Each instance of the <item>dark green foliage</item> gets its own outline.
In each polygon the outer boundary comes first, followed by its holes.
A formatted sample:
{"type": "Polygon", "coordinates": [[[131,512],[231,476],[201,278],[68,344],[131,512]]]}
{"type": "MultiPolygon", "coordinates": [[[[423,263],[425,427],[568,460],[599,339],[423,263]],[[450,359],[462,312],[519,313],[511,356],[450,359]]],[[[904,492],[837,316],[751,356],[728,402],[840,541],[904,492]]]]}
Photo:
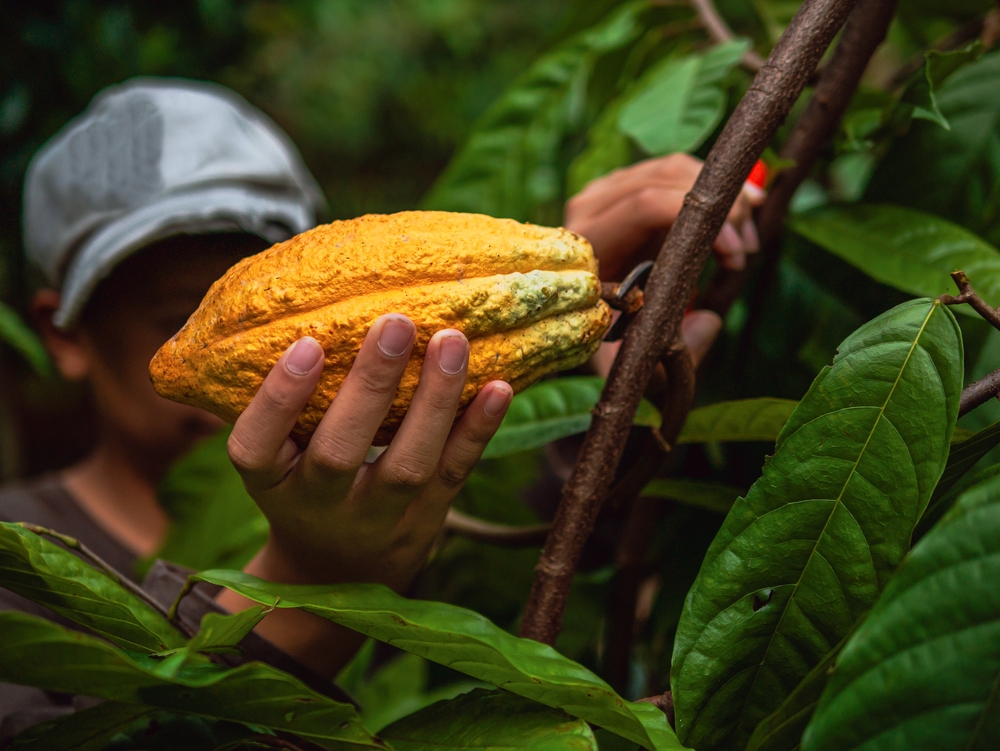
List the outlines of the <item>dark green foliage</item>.
{"type": "Polygon", "coordinates": [[[871,608],[908,548],[911,533],[945,465],[962,383],[960,332],[951,314],[940,303],[919,300],[897,307],[858,330],[842,344],[832,367],[822,372],[785,425],[760,480],[734,506],[708,552],[686,602],[675,642],[672,674],[679,738],[700,749],[744,747],[754,728],[839,641],[862,613],[871,608]]]}
{"type": "Polygon", "coordinates": [[[1000,733],[1000,591],[996,586],[1000,572],[1000,485],[994,477],[964,493],[955,509],[910,552],[870,615],[845,646],[801,744],[804,751],[907,748],[912,750],[953,748],[974,751],[996,748],[1000,733]]]}

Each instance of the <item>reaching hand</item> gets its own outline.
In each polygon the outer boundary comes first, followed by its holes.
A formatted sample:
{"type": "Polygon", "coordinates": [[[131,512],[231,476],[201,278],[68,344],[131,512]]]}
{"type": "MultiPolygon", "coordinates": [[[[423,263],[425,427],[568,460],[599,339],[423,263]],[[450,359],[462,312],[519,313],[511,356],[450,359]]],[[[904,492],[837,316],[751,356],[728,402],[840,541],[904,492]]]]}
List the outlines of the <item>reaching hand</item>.
{"type": "MultiPolygon", "coordinates": [[[[684,154],[651,159],[613,172],[590,183],[566,204],[565,226],[590,241],[600,262],[601,277],[607,280],[621,279],[636,263],[655,257],[664,233],[676,219],[685,198],[704,166],[700,160],[684,154]]],[[[719,263],[725,268],[740,269],[744,267],[746,255],[760,249],[751,210],[763,202],[764,192],[748,183],[735,202],[714,245],[719,263]]]]}

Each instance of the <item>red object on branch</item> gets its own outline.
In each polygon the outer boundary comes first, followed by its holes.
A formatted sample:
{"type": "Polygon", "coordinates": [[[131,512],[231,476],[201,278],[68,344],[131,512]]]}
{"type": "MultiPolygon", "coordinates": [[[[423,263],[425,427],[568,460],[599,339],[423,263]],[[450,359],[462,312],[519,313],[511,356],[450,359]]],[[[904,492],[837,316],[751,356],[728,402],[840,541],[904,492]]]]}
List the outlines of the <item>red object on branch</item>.
{"type": "Polygon", "coordinates": [[[767,175],[767,168],[762,160],[758,160],[754,165],[746,181],[758,188],[763,189],[766,187],[767,175]]]}

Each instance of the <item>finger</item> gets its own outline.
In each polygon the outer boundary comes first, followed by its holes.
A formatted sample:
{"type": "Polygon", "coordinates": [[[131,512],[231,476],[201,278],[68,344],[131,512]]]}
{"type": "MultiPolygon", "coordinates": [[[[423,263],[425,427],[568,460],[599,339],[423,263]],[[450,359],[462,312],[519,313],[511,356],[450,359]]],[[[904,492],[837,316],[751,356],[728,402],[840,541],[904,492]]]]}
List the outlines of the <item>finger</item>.
{"type": "Polygon", "coordinates": [[[748,253],[757,253],[760,249],[760,242],[757,230],[755,224],[752,220],[747,220],[743,225],[740,231],[744,247],[748,253]]]}
{"type": "Polygon", "coordinates": [[[278,483],[287,474],[298,451],[288,436],[315,388],[323,368],[323,349],[313,337],[304,337],[291,345],[265,379],[257,393],[236,422],[228,442],[229,455],[234,465],[248,486],[266,488],[278,483]]]}
{"type": "Polygon", "coordinates": [[[748,202],[751,206],[755,208],[763,204],[767,196],[767,190],[749,182],[745,182],[741,190],[741,194],[748,202]]]}
{"type": "Polygon", "coordinates": [[[501,423],[513,396],[513,391],[509,384],[502,381],[492,381],[486,385],[468,407],[460,420],[455,424],[446,442],[434,476],[417,499],[406,509],[406,516],[415,515],[438,525],[443,521],[448,505],[461,488],[501,423]]]}
{"type": "Polygon", "coordinates": [[[567,203],[566,212],[567,225],[581,216],[603,212],[636,192],[649,187],[655,187],[678,190],[685,193],[692,187],[702,168],[702,161],[685,154],[672,154],[668,156],[643,161],[629,167],[617,170],[590,183],[567,203]]]}
{"type": "Polygon", "coordinates": [[[747,220],[751,218],[753,207],[745,194],[742,191],[737,197],[727,216],[726,221],[736,227],[741,227],[747,220]]]}
{"type": "Polygon", "coordinates": [[[681,329],[682,338],[690,354],[695,367],[700,363],[714,342],[722,328],[722,320],[716,313],[706,310],[698,310],[687,313],[682,320],[681,329]]]}
{"type": "Polygon", "coordinates": [[[733,270],[738,270],[745,267],[745,257],[746,251],[742,235],[727,221],[723,226],[714,244],[719,264],[725,268],[733,270]]]}
{"type": "Polygon", "coordinates": [[[451,329],[437,332],[429,342],[418,387],[399,430],[387,450],[374,464],[365,481],[373,497],[386,498],[386,508],[391,512],[413,499],[433,477],[453,424],[465,383],[469,352],[468,339],[459,331],[451,329]]]}
{"type": "Polygon", "coordinates": [[[391,405],[412,350],[415,334],[414,324],[407,317],[397,314],[388,314],[377,319],[370,329],[350,371],[311,439],[303,458],[303,472],[327,477],[340,475],[353,479],[391,405]]]}

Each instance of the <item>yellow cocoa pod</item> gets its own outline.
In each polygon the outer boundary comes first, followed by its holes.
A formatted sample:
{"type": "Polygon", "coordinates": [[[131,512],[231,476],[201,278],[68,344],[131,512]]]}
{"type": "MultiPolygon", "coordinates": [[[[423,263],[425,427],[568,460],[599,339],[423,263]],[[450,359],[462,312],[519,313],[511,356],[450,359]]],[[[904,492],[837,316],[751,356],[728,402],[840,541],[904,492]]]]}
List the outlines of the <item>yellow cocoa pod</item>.
{"type": "Polygon", "coordinates": [[[317,338],[325,351],[325,365],[319,384],[297,423],[292,436],[302,446],[308,441],[344,380],[372,323],[384,313],[406,314],[416,325],[416,344],[387,417],[375,437],[376,446],[387,444],[402,420],[415,391],[428,341],[435,332],[449,327],[462,331],[471,342],[468,375],[460,403],[463,409],[489,380],[504,379],[518,392],[548,373],[584,363],[595,352],[610,321],[610,311],[601,298],[596,262],[589,242],[565,229],[543,227],[472,214],[415,211],[388,215],[370,215],[320,226],[237,263],[214,285],[184,327],[157,352],[149,367],[154,387],[161,396],[205,409],[232,423],[244,410],[279,357],[296,340],[306,335],[317,338]]]}

